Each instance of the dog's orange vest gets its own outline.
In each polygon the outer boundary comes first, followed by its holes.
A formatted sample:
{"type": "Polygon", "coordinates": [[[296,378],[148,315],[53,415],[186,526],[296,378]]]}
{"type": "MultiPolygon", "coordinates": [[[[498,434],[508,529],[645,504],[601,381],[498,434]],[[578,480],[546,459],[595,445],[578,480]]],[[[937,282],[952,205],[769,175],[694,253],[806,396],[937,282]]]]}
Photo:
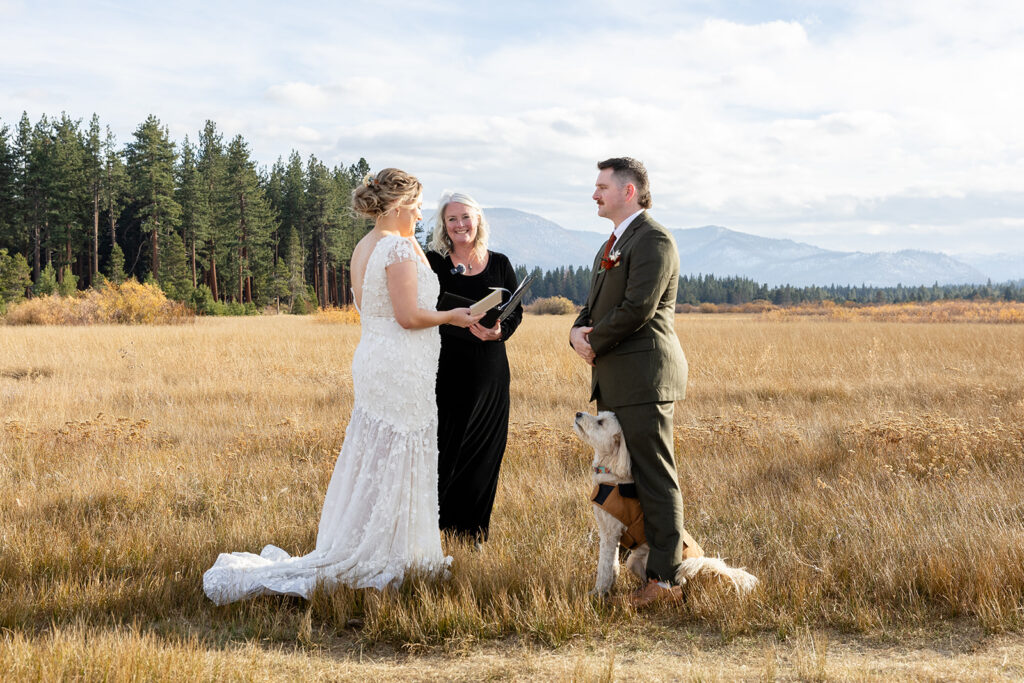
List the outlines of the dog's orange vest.
{"type": "MultiPolygon", "coordinates": [[[[632,550],[646,542],[643,513],[636,491],[635,483],[625,483],[617,485],[605,484],[596,484],[590,500],[626,526],[619,542],[623,547],[632,550]]],[[[704,556],[703,550],[685,529],[680,529],[683,545],[683,559],[704,556]]]]}
{"type": "Polygon", "coordinates": [[[616,485],[608,484],[599,484],[595,487],[591,498],[592,502],[600,507],[626,526],[619,541],[620,545],[632,550],[646,542],[644,527],[643,512],[637,496],[635,483],[630,483],[616,485]]]}

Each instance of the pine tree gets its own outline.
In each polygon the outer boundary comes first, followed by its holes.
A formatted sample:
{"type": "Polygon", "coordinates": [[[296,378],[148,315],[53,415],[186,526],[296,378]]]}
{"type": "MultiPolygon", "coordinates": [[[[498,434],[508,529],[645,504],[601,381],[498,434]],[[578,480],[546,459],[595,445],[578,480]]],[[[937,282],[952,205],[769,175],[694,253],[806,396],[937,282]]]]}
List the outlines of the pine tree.
{"type": "Polygon", "coordinates": [[[310,240],[305,213],[305,172],[302,160],[298,153],[293,151],[289,157],[287,165],[280,168],[280,190],[275,207],[279,222],[278,233],[282,236],[277,248],[280,257],[288,260],[287,266],[292,280],[296,277],[303,281],[305,277],[305,262],[294,263],[288,258],[296,244],[300,253],[306,253],[310,240]]]}
{"type": "Polygon", "coordinates": [[[57,252],[58,281],[62,283],[69,266],[77,262],[75,255],[85,249],[88,243],[88,235],[85,228],[91,202],[86,169],[86,149],[79,122],[63,114],[53,127],[53,150],[52,163],[53,183],[50,201],[52,220],[49,245],[57,252]]]}
{"type": "Polygon", "coordinates": [[[210,214],[210,205],[206,198],[201,175],[197,165],[196,150],[185,136],[178,165],[176,169],[177,185],[176,197],[182,208],[181,221],[183,239],[189,262],[190,273],[193,287],[198,283],[197,255],[200,236],[209,234],[210,214]]]}
{"type": "Polygon", "coordinates": [[[349,301],[349,289],[347,267],[350,262],[355,246],[365,233],[367,222],[357,217],[351,208],[352,185],[349,174],[343,167],[337,167],[333,174],[335,189],[338,199],[338,224],[333,243],[328,247],[333,262],[335,290],[335,302],[339,304],[349,301]]]}
{"type": "Polygon", "coordinates": [[[296,298],[302,298],[306,290],[306,285],[303,275],[303,265],[305,261],[300,241],[298,237],[296,228],[292,226],[289,231],[288,240],[289,247],[286,256],[286,265],[289,272],[288,292],[289,300],[288,304],[290,309],[294,306],[296,298]]]}
{"type": "Polygon", "coordinates": [[[89,195],[92,203],[92,237],[89,264],[89,283],[91,287],[99,271],[99,221],[101,204],[103,176],[103,142],[100,135],[100,126],[98,117],[94,112],[85,138],[84,153],[85,175],[87,179],[89,195]]]}
{"type": "Polygon", "coordinates": [[[189,298],[193,289],[183,240],[174,229],[166,233],[162,242],[160,275],[158,280],[161,288],[169,298],[179,301],[184,301],[189,298]]]}
{"type": "Polygon", "coordinates": [[[63,267],[63,272],[57,286],[58,293],[62,296],[71,296],[77,292],[78,279],[74,274],[70,265],[63,267]]]}
{"type": "Polygon", "coordinates": [[[361,156],[358,161],[347,169],[348,180],[351,187],[357,187],[359,183],[363,181],[364,177],[370,172],[370,166],[366,159],[361,156]]]}
{"type": "Polygon", "coordinates": [[[8,247],[19,252],[23,246],[17,234],[16,207],[16,165],[15,152],[9,138],[10,130],[8,126],[0,121],[0,248],[8,247]]]}
{"type": "Polygon", "coordinates": [[[30,268],[24,256],[20,252],[9,256],[6,248],[0,248],[0,309],[6,308],[6,304],[15,303],[23,299],[27,288],[31,285],[30,268]]]}
{"type": "Polygon", "coordinates": [[[280,312],[280,307],[281,299],[289,295],[289,287],[291,279],[291,274],[284,258],[279,258],[273,268],[268,278],[266,285],[266,291],[268,299],[274,302],[278,315],[280,312]]]}
{"type": "Polygon", "coordinates": [[[57,278],[56,273],[51,263],[47,263],[47,265],[41,270],[40,275],[33,287],[33,294],[37,296],[44,296],[52,294],[57,290],[57,278]]]}
{"type": "Polygon", "coordinates": [[[277,262],[282,258],[281,248],[285,233],[281,219],[281,207],[283,203],[283,185],[285,170],[283,159],[279,156],[262,184],[268,202],[277,218],[273,223],[270,238],[273,251],[273,265],[276,271],[277,262]]]}
{"type": "Polygon", "coordinates": [[[136,215],[142,232],[148,232],[151,250],[150,271],[155,279],[159,278],[160,254],[159,249],[159,238],[170,231],[180,215],[181,209],[174,197],[174,166],[175,160],[174,143],[170,141],[167,129],[162,127],[155,116],[150,115],[135,131],[134,140],[126,149],[128,175],[130,179],[133,197],[138,204],[136,215]]]}
{"type": "Polygon", "coordinates": [[[313,234],[314,279],[316,292],[320,305],[328,306],[332,300],[329,287],[328,272],[335,262],[331,253],[333,247],[341,238],[341,212],[343,204],[335,178],[321,162],[311,155],[307,165],[306,210],[306,217],[313,234]]]}
{"type": "Polygon", "coordinates": [[[213,122],[208,120],[200,134],[196,165],[200,177],[201,187],[197,200],[200,204],[199,212],[204,212],[204,219],[196,223],[197,228],[196,243],[206,265],[206,283],[210,289],[214,300],[220,300],[219,274],[217,266],[226,246],[225,206],[230,199],[224,188],[225,170],[225,157],[222,139],[213,122]]]}
{"type": "Polygon", "coordinates": [[[121,155],[116,148],[116,139],[108,125],[103,145],[103,158],[102,179],[100,189],[100,201],[102,210],[106,215],[108,224],[111,249],[117,244],[117,226],[127,199],[128,187],[128,180],[127,171],[122,160],[121,155]]]}
{"type": "Polygon", "coordinates": [[[237,282],[238,301],[246,303],[253,303],[253,274],[262,271],[263,276],[271,271],[269,260],[270,233],[273,226],[273,212],[264,192],[247,144],[241,136],[236,136],[229,145],[226,168],[226,189],[231,201],[225,205],[227,221],[232,227],[232,253],[238,277],[237,282]]]}
{"type": "Polygon", "coordinates": [[[16,215],[20,228],[32,247],[33,281],[39,282],[43,260],[50,261],[47,246],[52,209],[50,205],[54,182],[52,167],[54,139],[48,119],[44,115],[34,127],[24,112],[19,122],[15,148],[16,172],[16,184],[19,200],[16,215]]]}
{"type": "Polygon", "coordinates": [[[125,263],[124,253],[119,244],[115,242],[111,250],[110,256],[107,267],[107,276],[110,281],[116,284],[120,284],[124,282],[126,278],[124,267],[125,263]]]}

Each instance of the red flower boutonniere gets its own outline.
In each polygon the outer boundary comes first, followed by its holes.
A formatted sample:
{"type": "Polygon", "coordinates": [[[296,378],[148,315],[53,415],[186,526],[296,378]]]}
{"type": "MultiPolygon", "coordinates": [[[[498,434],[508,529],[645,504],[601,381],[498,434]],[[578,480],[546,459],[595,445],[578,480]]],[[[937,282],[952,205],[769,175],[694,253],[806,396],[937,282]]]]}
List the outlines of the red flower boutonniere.
{"type": "Polygon", "coordinates": [[[600,267],[603,270],[608,270],[618,265],[621,257],[621,251],[613,251],[606,257],[601,260],[600,267]]]}

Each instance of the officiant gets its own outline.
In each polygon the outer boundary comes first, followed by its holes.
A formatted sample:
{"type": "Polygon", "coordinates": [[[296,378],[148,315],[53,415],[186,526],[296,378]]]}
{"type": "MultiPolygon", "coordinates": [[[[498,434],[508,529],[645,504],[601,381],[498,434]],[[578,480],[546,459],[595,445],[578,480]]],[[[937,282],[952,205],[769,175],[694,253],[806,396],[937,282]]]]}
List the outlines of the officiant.
{"type": "MultiPolygon", "coordinates": [[[[481,548],[488,535],[490,518],[508,434],[510,373],[505,344],[522,321],[522,307],[517,303],[509,316],[489,327],[477,323],[465,330],[447,324],[440,327],[441,347],[436,389],[438,408],[438,472],[440,528],[481,548]]],[[[478,302],[496,287],[505,289],[504,300],[518,287],[514,267],[504,254],[488,250],[488,225],[479,204],[467,194],[447,191],[442,194],[436,215],[435,227],[428,245],[427,258],[439,280],[442,298],[448,293],[478,302]]]]}

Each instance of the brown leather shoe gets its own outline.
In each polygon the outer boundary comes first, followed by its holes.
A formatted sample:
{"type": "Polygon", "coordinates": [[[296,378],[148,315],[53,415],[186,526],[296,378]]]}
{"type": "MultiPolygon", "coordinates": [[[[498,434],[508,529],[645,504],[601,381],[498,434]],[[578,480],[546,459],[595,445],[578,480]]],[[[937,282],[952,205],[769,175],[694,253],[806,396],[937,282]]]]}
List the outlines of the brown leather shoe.
{"type": "Polygon", "coordinates": [[[624,602],[638,611],[658,604],[669,603],[678,603],[682,601],[682,590],[680,586],[676,585],[665,588],[661,586],[657,580],[649,579],[646,585],[628,595],[624,602]]]}

